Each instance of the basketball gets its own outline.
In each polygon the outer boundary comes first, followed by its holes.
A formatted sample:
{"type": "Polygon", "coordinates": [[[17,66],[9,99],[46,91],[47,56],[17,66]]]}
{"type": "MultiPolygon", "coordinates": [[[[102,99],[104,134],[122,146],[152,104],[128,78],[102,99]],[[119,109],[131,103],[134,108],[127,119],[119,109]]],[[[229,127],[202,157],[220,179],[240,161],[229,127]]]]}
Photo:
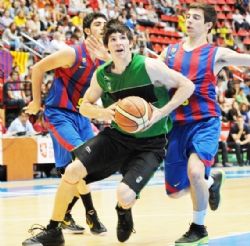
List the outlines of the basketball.
{"type": "Polygon", "coordinates": [[[150,119],[152,115],[152,109],[149,103],[144,100],[143,98],[135,96],[129,96],[119,101],[116,107],[115,116],[115,121],[120,128],[124,131],[130,133],[134,133],[138,132],[143,129],[147,126],[147,123],[150,119]]]}

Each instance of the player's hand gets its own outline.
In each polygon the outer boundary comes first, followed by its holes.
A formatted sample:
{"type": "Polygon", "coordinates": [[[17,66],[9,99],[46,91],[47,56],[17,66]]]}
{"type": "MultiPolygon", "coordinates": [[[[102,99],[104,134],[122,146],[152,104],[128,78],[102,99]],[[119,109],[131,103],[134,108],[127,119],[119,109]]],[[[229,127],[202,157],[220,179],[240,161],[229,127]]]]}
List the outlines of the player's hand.
{"type": "Polygon", "coordinates": [[[92,35],[90,36],[89,36],[85,42],[87,47],[88,51],[93,54],[99,59],[105,61],[107,61],[111,59],[111,58],[107,50],[104,46],[102,42],[102,41],[99,40],[92,35]]]}
{"type": "Polygon", "coordinates": [[[25,111],[26,113],[35,115],[39,112],[41,107],[40,108],[40,104],[36,103],[33,101],[31,101],[25,109],[25,111]]]}
{"type": "Polygon", "coordinates": [[[152,109],[152,115],[150,119],[147,123],[145,129],[144,127],[142,131],[146,131],[148,129],[153,125],[164,117],[164,116],[160,109],[156,107],[151,104],[150,105],[152,109]]]}
{"type": "Polygon", "coordinates": [[[110,122],[115,120],[114,119],[114,118],[116,106],[117,103],[115,103],[113,104],[108,107],[103,109],[102,120],[110,122]]]}

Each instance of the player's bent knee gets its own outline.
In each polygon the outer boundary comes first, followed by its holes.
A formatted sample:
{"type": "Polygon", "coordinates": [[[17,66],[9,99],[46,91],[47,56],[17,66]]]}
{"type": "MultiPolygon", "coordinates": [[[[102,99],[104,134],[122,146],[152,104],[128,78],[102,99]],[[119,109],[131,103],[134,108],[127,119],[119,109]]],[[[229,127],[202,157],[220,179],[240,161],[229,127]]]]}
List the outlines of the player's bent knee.
{"type": "Polygon", "coordinates": [[[87,173],[85,168],[81,162],[82,161],[76,160],[74,161],[66,167],[65,172],[63,176],[64,180],[69,183],[74,184],[78,182],[84,177],[85,177],[87,173]]]}
{"type": "Polygon", "coordinates": [[[118,202],[121,207],[125,209],[127,209],[131,208],[134,204],[136,200],[136,194],[128,185],[124,183],[120,183],[117,189],[117,196],[118,202]]]}

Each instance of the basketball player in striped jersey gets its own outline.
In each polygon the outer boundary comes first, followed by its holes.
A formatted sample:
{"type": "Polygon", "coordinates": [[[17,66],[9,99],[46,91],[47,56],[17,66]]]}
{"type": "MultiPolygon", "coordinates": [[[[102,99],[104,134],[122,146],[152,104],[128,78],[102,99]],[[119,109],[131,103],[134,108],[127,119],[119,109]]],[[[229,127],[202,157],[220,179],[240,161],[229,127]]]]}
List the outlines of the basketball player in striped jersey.
{"type": "MultiPolygon", "coordinates": [[[[46,100],[44,113],[46,122],[47,122],[52,140],[54,149],[56,166],[58,171],[62,175],[66,167],[72,160],[72,151],[81,144],[87,140],[93,137],[93,133],[90,120],[79,113],[79,107],[81,103],[81,99],[90,84],[90,81],[94,71],[103,61],[111,58],[102,43],[103,28],[106,22],[106,17],[100,13],[91,13],[84,18],[83,25],[83,29],[86,37],[85,42],[59,51],[46,57],[33,66],[32,75],[32,84],[33,100],[28,106],[26,112],[31,114],[35,114],[40,110],[41,102],[41,86],[44,73],[54,69],[54,79],[46,100]]],[[[76,195],[69,205],[63,222],[62,223],[62,228],[67,229],[74,233],[82,233],[84,228],[76,225],[70,213],[72,208],[80,195],[86,210],[86,220],[93,234],[101,234],[106,232],[106,228],[99,220],[95,209],[92,202],[91,194],[87,186],[82,182],[75,191],[76,195]]],[[[37,245],[37,243],[45,244],[51,234],[45,232],[23,242],[23,245],[37,245]]],[[[55,213],[47,227],[51,229],[56,234],[53,235],[55,244],[57,239],[56,235],[61,235],[59,224],[55,213]]]]}
{"type": "Polygon", "coordinates": [[[208,34],[211,30],[216,22],[216,12],[213,6],[205,4],[196,3],[190,5],[186,16],[187,38],[180,43],[171,45],[164,50],[161,55],[162,60],[171,68],[181,73],[194,82],[195,90],[191,97],[187,100],[172,113],[172,117],[174,122],[174,126],[169,136],[169,141],[167,154],[165,158],[165,184],[167,193],[170,197],[177,198],[183,194],[189,189],[193,205],[193,222],[190,227],[188,232],[175,242],[175,246],[188,245],[196,245],[208,242],[208,234],[204,225],[208,201],[211,209],[217,210],[220,200],[220,190],[224,175],[223,171],[218,171],[210,174],[210,169],[217,151],[220,133],[220,109],[216,100],[216,76],[221,69],[225,66],[231,65],[240,66],[250,66],[250,55],[238,53],[228,48],[218,47],[208,43],[208,34]]]}

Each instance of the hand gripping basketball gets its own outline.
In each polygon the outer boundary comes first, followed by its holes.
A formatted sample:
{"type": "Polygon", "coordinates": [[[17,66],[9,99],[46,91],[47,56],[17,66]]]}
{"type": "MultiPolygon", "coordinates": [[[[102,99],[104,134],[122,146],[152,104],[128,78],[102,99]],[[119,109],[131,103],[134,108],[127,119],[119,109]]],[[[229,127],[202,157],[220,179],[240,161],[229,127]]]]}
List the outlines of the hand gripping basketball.
{"type": "Polygon", "coordinates": [[[115,121],[120,128],[124,131],[130,133],[134,133],[138,132],[142,130],[148,125],[148,121],[149,121],[152,115],[152,110],[150,104],[143,99],[143,98],[135,96],[129,96],[119,101],[117,104],[115,112],[115,121]]]}

